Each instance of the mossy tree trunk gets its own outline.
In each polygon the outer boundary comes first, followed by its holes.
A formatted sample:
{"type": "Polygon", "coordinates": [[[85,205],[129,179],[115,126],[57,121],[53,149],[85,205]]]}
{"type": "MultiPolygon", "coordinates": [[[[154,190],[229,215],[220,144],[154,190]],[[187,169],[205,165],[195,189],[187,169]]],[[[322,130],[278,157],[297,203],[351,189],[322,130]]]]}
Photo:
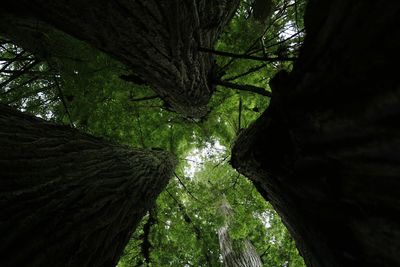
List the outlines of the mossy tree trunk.
{"type": "Polygon", "coordinates": [[[44,46],[46,42],[45,38],[35,31],[40,31],[40,21],[45,22],[54,27],[80,39],[109,54],[127,65],[135,75],[135,80],[140,79],[152,86],[156,93],[178,112],[188,117],[201,118],[207,114],[207,104],[214,90],[215,63],[211,54],[198,52],[199,47],[213,48],[215,43],[223,28],[230,20],[238,6],[240,0],[174,0],[170,1],[142,0],[119,0],[115,1],[101,0],[94,1],[70,0],[53,1],[47,0],[15,0],[2,4],[0,30],[18,43],[30,47],[34,50],[44,46]]]}
{"type": "Polygon", "coordinates": [[[398,78],[398,64],[400,57],[397,51],[400,46],[400,27],[392,27],[400,22],[400,1],[317,1],[310,1],[305,19],[307,35],[301,56],[290,75],[281,71],[271,82],[273,93],[269,108],[253,125],[240,134],[233,149],[232,163],[241,173],[252,179],[263,196],[273,204],[292,234],[308,266],[400,266],[400,260],[400,174],[400,82],[398,78]]]}
{"type": "Polygon", "coordinates": [[[59,126],[20,112],[4,106],[0,106],[0,237],[0,265],[5,267],[12,266],[115,266],[131,234],[148,209],[153,205],[157,196],[165,187],[173,171],[175,159],[166,152],[149,150],[136,150],[111,144],[105,141],[64,126],[59,126]]]}

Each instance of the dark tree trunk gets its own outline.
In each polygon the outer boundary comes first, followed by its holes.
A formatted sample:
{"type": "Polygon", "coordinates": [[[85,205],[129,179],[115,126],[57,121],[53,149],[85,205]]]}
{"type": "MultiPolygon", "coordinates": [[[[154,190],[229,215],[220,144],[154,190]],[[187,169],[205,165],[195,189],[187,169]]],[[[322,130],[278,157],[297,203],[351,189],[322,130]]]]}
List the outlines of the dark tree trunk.
{"type": "MultiPolygon", "coordinates": [[[[157,94],[177,111],[188,117],[202,118],[207,112],[207,104],[214,89],[212,82],[215,70],[214,60],[211,54],[198,52],[198,47],[212,48],[223,28],[233,15],[239,4],[239,0],[174,0],[170,1],[144,0],[118,0],[114,1],[102,0],[91,1],[87,0],[63,0],[59,1],[41,0],[15,0],[1,6],[4,10],[0,14],[3,15],[1,31],[17,41],[26,44],[27,32],[34,32],[38,24],[37,20],[43,21],[54,27],[74,36],[113,56],[131,68],[133,73],[152,86],[157,94]]],[[[34,45],[30,36],[28,45],[34,45]]]]}
{"type": "Polygon", "coordinates": [[[265,198],[271,201],[292,234],[308,266],[400,266],[400,84],[398,76],[400,37],[400,1],[309,1],[306,19],[307,36],[301,57],[290,74],[281,72],[271,82],[273,93],[270,107],[254,124],[240,134],[233,149],[232,165],[252,180],[265,198]]]}
{"type": "Polygon", "coordinates": [[[64,126],[58,126],[19,112],[4,106],[0,106],[0,237],[0,266],[36,266],[40,267],[55,266],[115,266],[131,234],[140,220],[154,203],[157,196],[165,187],[174,168],[175,160],[167,152],[148,150],[135,150],[111,144],[99,139],[64,126]]]}

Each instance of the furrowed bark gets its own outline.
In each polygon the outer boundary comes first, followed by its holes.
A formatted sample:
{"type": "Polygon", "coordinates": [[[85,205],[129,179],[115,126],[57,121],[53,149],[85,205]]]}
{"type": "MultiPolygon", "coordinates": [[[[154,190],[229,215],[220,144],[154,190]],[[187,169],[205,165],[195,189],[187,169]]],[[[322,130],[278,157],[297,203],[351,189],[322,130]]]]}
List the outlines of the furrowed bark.
{"type": "Polygon", "coordinates": [[[154,91],[178,112],[188,117],[201,118],[207,113],[207,104],[215,87],[212,83],[215,70],[215,63],[212,55],[207,53],[200,53],[197,47],[213,47],[221,31],[233,15],[239,4],[239,0],[179,0],[167,1],[121,0],[115,1],[99,0],[95,1],[67,0],[58,1],[42,0],[16,0],[4,3],[0,30],[4,33],[20,43],[24,43],[39,50],[44,44],[37,44],[32,36],[39,36],[35,32],[39,20],[80,39],[109,54],[127,65],[133,73],[153,87],[154,91]]]}
{"type": "Polygon", "coordinates": [[[131,234],[147,211],[154,203],[157,196],[165,187],[173,171],[175,161],[169,153],[160,151],[132,149],[115,145],[65,126],[56,125],[0,105],[0,232],[1,239],[0,248],[0,266],[115,266],[131,234]]]}
{"type": "Polygon", "coordinates": [[[252,179],[260,192],[278,211],[295,240],[308,266],[399,266],[400,240],[400,155],[400,84],[397,73],[400,56],[395,52],[400,45],[400,28],[390,26],[399,24],[400,3],[395,1],[313,1],[309,2],[306,19],[307,36],[301,55],[291,74],[280,73],[270,82],[273,92],[269,108],[253,125],[240,134],[233,149],[232,164],[243,174],[252,179]]]}

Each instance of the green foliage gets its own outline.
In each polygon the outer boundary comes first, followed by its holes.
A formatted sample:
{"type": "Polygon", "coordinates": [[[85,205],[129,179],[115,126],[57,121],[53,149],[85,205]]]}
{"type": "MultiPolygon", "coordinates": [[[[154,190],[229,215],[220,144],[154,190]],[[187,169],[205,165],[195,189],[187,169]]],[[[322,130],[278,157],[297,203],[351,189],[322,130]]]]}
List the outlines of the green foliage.
{"type": "MultiPolygon", "coordinates": [[[[218,87],[209,104],[211,111],[205,122],[195,123],[184,119],[178,114],[171,112],[160,99],[135,101],[143,97],[154,95],[150,87],[125,81],[119,77],[130,73],[125,67],[108,56],[64,34],[55,31],[48,33],[48,38],[61,45],[56,49],[51,48],[45,53],[49,57],[41,60],[5,39],[0,40],[0,102],[9,104],[47,119],[72,126],[86,132],[120,143],[136,147],[149,147],[166,149],[176,154],[181,161],[176,172],[180,180],[173,178],[165,191],[158,198],[156,208],[156,223],[151,228],[149,238],[152,245],[150,251],[151,266],[221,266],[217,231],[225,222],[217,208],[225,196],[233,208],[233,217],[229,230],[230,237],[240,246],[243,240],[251,241],[266,266],[305,266],[292,240],[272,206],[261,197],[250,181],[233,170],[228,163],[230,146],[241,129],[246,127],[258,117],[269,104],[269,98],[249,92],[218,87]]],[[[272,14],[265,24],[252,19],[252,0],[243,1],[235,16],[216,46],[217,50],[263,57],[296,57],[303,38],[303,23],[304,1],[275,0],[272,14]]],[[[270,90],[268,82],[280,69],[291,69],[291,62],[279,62],[271,63],[222,57],[216,57],[221,78],[239,84],[249,84],[270,90]]],[[[141,246],[144,238],[143,227],[148,219],[147,215],[133,235],[118,266],[142,266],[144,261],[141,246]]]]}

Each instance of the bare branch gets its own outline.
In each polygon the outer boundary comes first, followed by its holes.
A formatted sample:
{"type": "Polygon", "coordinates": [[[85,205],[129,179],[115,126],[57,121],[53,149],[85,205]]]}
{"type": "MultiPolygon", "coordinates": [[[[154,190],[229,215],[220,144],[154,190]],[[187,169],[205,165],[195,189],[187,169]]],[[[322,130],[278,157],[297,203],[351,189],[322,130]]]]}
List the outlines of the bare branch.
{"type": "Polygon", "coordinates": [[[71,115],[68,108],[66,103],[65,98],[60,85],[56,77],[54,77],[54,82],[56,86],[56,88],[59,94],[59,98],[61,101],[64,107],[66,113],[68,117],[69,121],[71,127],[74,127],[73,121],[72,120],[71,115]]]}
{"type": "Polygon", "coordinates": [[[20,70],[14,73],[13,74],[10,78],[6,80],[1,83],[0,84],[0,88],[1,88],[11,82],[15,80],[25,74],[36,65],[40,62],[36,60],[32,62],[31,62],[26,65],[20,70]]]}
{"type": "Polygon", "coordinates": [[[237,135],[241,129],[241,123],[242,107],[242,100],[241,96],[239,100],[238,115],[238,128],[237,135]]]}
{"type": "Polygon", "coordinates": [[[229,77],[223,80],[227,81],[230,81],[246,76],[263,68],[267,66],[267,64],[262,64],[258,66],[256,66],[251,68],[245,72],[237,75],[235,76],[229,77]]]}
{"type": "Polygon", "coordinates": [[[272,95],[272,93],[268,91],[267,91],[263,88],[251,85],[245,85],[237,84],[226,81],[218,80],[219,81],[215,81],[216,86],[217,85],[220,85],[225,87],[243,91],[246,91],[259,94],[264,96],[271,97],[272,95]]]}
{"type": "Polygon", "coordinates": [[[153,208],[149,210],[149,216],[147,221],[143,227],[143,237],[141,247],[141,254],[143,255],[144,261],[148,266],[150,263],[150,251],[152,247],[152,245],[150,241],[150,235],[151,227],[155,224],[157,223],[155,208],[153,208]]]}
{"type": "MultiPolygon", "coordinates": [[[[10,105],[15,103],[20,100],[36,95],[41,92],[44,92],[53,88],[56,85],[52,84],[51,85],[39,88],[33,91],[29,92],[26,93],[19,96],[14,99],[9,100],[4,104],[10,105]]],[[[13,90],[14,88],[10,89],[13,90]]]]}
{"type": "Polygon", "coordinates": [[[31,83],[35,81],[40,77],[37,76],[35,76],[21,83],[14,87],[13,87],[2,93],[1,92],[1,96],[9,95],[11,93],[15,91],[20,88],[24,87],[26,85],[31,83]]]}
{"type": "Polygon", "coordinates": [[[216,55],[234,58],[241,59],[245,59],[261,61],[268,62],[279,62],[290,61],[294,61],[298,58],[294,57],[272,57],[274,58],[262,57],[254,56],[243,54],[237,54],[229,52],[221,51],[200,47],[197,49],[201,52],[211,53],[216,55]]]}
{"type": "Polygon", "coordinates": [[[155,99],[160,98],[158,95],[151,95],[153,96],[148,96],[137,98],[130,98],[129,100],[132,102],[143,101],[155,99]]]}
{"type": "Polygon", "coordinates": [[[179,182],[191,197],[200,203],[205,204],[202,202],[191,193],[186,186],[175,172],[174,173],[175,177],[177,178],[179,182]]]}

